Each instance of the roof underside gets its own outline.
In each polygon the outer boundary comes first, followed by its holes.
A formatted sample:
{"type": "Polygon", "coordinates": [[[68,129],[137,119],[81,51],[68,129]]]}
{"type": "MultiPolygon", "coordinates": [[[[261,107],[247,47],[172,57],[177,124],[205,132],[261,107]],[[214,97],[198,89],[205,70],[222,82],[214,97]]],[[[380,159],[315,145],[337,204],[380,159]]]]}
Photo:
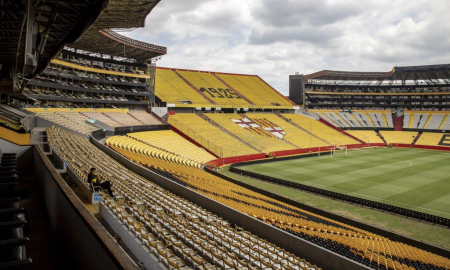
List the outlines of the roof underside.
{"type": "Polygon", "coordinates": [[[304,76],[308,82],[315,81],[331,81],[329,82],[340,81],[354,82],[371,83],[375,84],[390,83],[396,81],[400,81],[406,85],[408,80],[414,83],[412,84],[417,84],[419,82],[425,82],[430,85],[450,85],[450,64],[445,64],[441,65],[430,65],[418,66],[394,67],[392,71],[388,72],[357,72],[339,71],[325,70],[304,76]]]}
{"type": "Polygon", "coordinates": [[[84,31],[92,24],[106,6],[107,0],[54,1],[35,0],[31,2],[30,8],[28,14],[33,14],[34,20],[30,20],[32,27],[37,30],[29,32],[30,28],[27,28],[27,0],[1,0],[0,5],[0,80],[4,79],[7,81],[11,80],[11,70],[30,78],[41,71],[48,63],[63,47],[65,43],[74,41],[81,36],[84,31]],[[31,37],[34,31],[35,35],[35,46],[33,46],[33,54],[36,50],[36,68],[33,63],[29,69],[24,69],[25,50],[27,37],[31,37]]]}
{"type": "Polygon", "coordinates": [[[124,31],[128,31],[145,25],[145,20],[147,16],[160,0],[110,0],[109,5],[92,27],[87,31],[85,35],[76,42],[68,46],[82,50],[115,56],[135,59],[139,61],[144,61],[154,57],[166,54],[167,48],[151,44],[132,39],[116,33],[113,29],[124,31]]]}

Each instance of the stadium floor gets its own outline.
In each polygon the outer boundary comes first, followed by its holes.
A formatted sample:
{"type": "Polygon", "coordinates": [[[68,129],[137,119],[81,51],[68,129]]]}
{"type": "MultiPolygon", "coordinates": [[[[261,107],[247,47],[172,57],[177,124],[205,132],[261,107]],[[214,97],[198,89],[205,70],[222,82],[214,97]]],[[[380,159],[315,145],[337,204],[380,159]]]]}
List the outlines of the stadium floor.
{"type": "Polygon", "coordinates": [[[402,207],[443,217],[450,218],[450,152],[433,151],[402,148],[380,148],[357,151],[349,151],[347,155],[342,151],[332,157],[328,154],[316,157],[259,164],[239,167],[242,169],[270,176],[346,194],[402,207]]]}

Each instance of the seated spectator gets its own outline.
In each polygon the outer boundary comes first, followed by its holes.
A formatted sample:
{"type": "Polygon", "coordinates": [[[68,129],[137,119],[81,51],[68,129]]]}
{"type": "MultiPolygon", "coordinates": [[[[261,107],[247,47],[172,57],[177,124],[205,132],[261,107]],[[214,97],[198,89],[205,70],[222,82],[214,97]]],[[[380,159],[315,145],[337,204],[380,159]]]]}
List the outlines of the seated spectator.
{"type": "Polygon", "coordinates": [[[91,168],[90,172],[88,175],[88,183],[90,184],[92,183],[94,187],[99,187],[103,189],[103,190],[107,190],[110,196],[113,197],[115,196],[112,191],[111,188],[111,182],[109,181],[104,181],[102,182],[96,170],[96,168],[91,168]]]}

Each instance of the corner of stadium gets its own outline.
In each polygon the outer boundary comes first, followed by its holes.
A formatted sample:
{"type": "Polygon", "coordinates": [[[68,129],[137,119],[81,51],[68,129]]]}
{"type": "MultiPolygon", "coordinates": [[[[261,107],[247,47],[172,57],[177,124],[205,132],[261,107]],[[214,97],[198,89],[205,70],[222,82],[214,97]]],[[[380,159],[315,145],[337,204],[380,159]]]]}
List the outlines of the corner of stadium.
{"type": "Polygon", "coordinates": [[[144,26],[145,19],[160,0],[6,1],[0,3],[2,17],[0,63],[0,269],[338,269],[424,269],[435,270],[450,269],[450,64],[396,67],[386,72],[369,72],[325,70],[305,75],[289,75],[289,96],[283,95],[258,75],[157,66],[155,60],[167,54],[168,48],[130,38],[119,33],[144,26]]]}

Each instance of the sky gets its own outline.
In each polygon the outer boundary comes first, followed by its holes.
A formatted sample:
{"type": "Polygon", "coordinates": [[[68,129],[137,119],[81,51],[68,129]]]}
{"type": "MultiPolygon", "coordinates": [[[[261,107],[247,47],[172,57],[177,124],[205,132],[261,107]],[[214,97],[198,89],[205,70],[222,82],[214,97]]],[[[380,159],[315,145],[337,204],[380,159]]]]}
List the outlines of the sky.
{"type": "Polygon", "coordinates": [[[288,76],[297,73],[308,74],[325,69],[349,71],[389,71],[395,66],[442,64],[450,64],[450,0],[344,0],[307,0],[162,0],[147,17],[145,27],[122,33],[132,38],[167,47],[169,52],[157,62],[157,66],[201,70],[259,75],[280,92],[287,95],[289,84],[288,76]]]}

